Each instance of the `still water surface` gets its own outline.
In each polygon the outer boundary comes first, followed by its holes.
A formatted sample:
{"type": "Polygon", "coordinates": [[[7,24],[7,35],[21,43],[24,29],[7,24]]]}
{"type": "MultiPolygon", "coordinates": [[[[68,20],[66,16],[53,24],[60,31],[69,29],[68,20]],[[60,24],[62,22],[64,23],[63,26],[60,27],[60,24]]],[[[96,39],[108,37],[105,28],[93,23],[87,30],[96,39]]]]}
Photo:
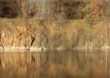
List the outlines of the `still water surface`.
{"type": "Polygon", "coordinates": [[[1,53],[0,56],[0,78],[110,78],[110,54],[109,52],[99,51],[64,51],[60,52],[54,51],[50,51],[48,52],[39,52],[29,53],[31,52],[22,53],[18,52],[14,53],[1,53]]]}

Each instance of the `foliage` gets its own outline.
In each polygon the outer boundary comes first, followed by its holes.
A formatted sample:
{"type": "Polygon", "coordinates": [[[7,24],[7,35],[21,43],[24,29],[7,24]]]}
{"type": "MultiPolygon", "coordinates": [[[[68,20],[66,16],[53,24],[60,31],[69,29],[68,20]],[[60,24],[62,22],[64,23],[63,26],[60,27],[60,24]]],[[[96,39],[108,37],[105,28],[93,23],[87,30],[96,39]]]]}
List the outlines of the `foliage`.
{"type": "MultiPolygon", "coordinates": [[[[62,20],[63,22],[63,19],[75,20],[82,19],[86,19],[86,21],[87,21],[91,24],[95,24],[99,21],[104,19],[110,16],[110,12],[109,8],[110,4],[109,0],[31,0],[33,1],[27,0],[15,0],[14,2],[11,0],[10,1],[9,3],[8,0],[4,0],[4,2],[7,2],[8,7],[13,8],[11,9],[12,11],[11,13],[12,15],[15,10],[17,14],[17,15],[22,17],[25,18],[33,17],[34,16],[41,19],[49,19],[62,20]],[[9,6],[12,5],[14,6],[9,6]]],[[[5,6],[7,5],[2,5],[5,6]]]]}

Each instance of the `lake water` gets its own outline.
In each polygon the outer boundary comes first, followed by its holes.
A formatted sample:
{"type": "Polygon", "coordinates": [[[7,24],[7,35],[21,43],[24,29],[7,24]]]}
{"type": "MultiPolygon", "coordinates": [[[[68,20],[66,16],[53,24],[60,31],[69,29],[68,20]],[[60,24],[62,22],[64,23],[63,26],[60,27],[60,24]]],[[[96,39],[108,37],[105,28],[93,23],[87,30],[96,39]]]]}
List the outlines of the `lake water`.
{"type": "Polygon", "coordinates": [[[99,51],[64,51],[58,52],[58,51],[40,52],[32,52],[34,53],[28,52],[22,53],[18,52],[14,53],[5,53],[5,52],[0,54],[0,78],[110,78],[110,60],[110,53],[108,52],[101,51],[97,50],[99,51]]]}

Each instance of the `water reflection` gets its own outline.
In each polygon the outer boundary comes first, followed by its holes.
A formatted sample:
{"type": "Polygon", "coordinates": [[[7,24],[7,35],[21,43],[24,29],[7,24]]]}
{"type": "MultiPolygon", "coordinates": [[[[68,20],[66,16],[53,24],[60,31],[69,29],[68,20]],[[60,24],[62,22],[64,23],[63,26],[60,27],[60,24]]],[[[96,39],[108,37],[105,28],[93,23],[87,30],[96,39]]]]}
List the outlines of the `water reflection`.
{"type": "Polygon", "coordinates": [[[67,51],[61,52],[53,51],[51,52],[37,52],[32,53],[28,52],[22,53],[17,52],[13,53],[1,53],[0,56],[0,78],[108,78],[110,77],[109,72],[110,74],[109,62],[110,64],[110,54],[109,52],[95,51],[87,52],[89,51],[67,51]]]}

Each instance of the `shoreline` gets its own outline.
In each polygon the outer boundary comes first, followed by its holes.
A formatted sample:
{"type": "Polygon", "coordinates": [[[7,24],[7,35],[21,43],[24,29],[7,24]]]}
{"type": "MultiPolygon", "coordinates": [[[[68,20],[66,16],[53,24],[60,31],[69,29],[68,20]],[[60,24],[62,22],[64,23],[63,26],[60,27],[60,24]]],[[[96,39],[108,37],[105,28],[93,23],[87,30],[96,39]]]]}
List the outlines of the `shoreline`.
{"type": "Polygon", "coordinates": [[[34,52],[38,51],[36,52],[43,51],[48,51],[48,50],[52,51],[56,50],[57,51],[72,50],[76,50],[87,51],[99,50],[104,51],[109,51],[110,49],[110,47],[109,46],[105,47],[97,48],[87,48],[81,47],[83,48],[79,47],[73,48],[72,49],[62,48],[50,48],[36,47],[11,47],[7,46],[9,47],[0,47],[0,52],[11,52],[9,51],[14,52],[18,51],[21,52],[34,52]]]}

